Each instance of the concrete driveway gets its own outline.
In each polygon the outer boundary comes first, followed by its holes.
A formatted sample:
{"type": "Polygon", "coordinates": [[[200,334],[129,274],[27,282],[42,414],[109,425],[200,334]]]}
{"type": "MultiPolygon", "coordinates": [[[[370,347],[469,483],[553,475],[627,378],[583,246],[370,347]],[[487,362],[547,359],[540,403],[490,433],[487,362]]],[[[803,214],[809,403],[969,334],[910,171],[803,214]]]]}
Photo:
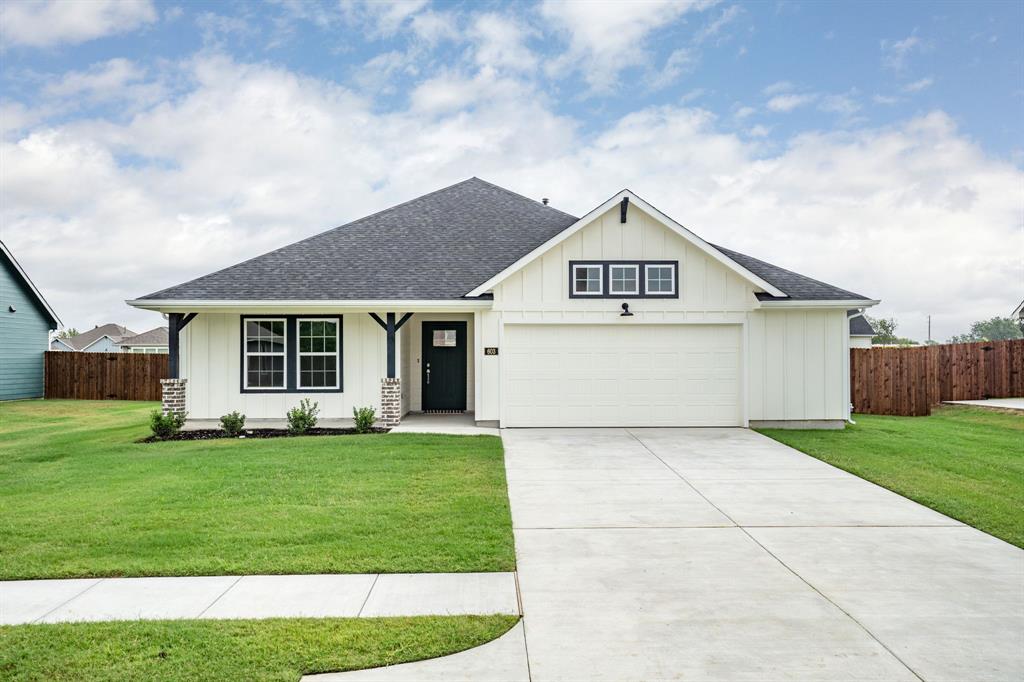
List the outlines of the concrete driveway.
{"type": "Polygon", "coordinates": [[[449,658],[337,676],[341,679],[629,680],[1024,680],[1024,551],[760,435],[741,429],[555,429],[503,431],[524,617],[522,624],[495,643],[449,658]]]}

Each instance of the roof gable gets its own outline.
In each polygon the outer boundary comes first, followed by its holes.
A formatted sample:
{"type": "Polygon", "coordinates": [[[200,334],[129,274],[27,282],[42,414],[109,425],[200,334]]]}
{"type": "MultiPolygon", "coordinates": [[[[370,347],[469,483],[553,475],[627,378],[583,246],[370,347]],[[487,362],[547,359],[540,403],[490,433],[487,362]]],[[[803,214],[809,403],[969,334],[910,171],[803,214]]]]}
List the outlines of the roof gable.
{"type": "Polygon", "coordinates": [[[59,318],[25,271],[4,242],[0,240],[0,251],[8,268],[12,271],[13,276],[19,281],[21,285],[35,301],[38,308],[47,318],[51,325],[51,329],[55,329],[62,325],[59,318]]]}
{"type": "Polygon", "coordinates": [[[122,338],[119,345],[124,347],[139,346],[165,346],[169,345],[169,331],[167,327],[161,326],[133,336],[122,338]]]}
{"type": "Polygon", "coordinates": [[[708,256],[750,283],[755,287],[763,290],[774,296],[785,297],[785,293],[747,269],[706,242],[698,236],[627,189],[624,189],[548,240],[520,258],[507,268],[492,277],[466,294],[471,297],[482,295],[506,278],[595,221],[624,200],[629,199],[628,211],[635,206],[650,215],[667,228],[692,244],[708,256]]]}
{"type": "Polygon", "coordinates": [[[126,336],[134,336],[136,333],[120,325],[109,323],[94,328],[68,338],[61,339],[65,344],[76,350],[84,350],[103,338],[106,337],[116,344],[126,336]]]}

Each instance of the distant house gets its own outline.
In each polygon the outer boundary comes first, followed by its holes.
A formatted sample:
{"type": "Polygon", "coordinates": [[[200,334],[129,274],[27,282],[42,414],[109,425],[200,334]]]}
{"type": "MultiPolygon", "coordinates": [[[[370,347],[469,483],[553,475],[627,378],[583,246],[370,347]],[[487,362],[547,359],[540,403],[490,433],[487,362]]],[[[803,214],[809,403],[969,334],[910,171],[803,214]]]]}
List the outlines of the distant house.
{"type": "Polygon", "coordinates": [[[877,334],[868,321],[863,315],[861,311],[855,309],[848,311],[849,320],[850,348],[870,348],[872,345],[872,338],[877,334]]]}
{"type": "Polygon", "coordinates": [[[1024,301],[1022,301],[1016,308],[1012,313],[1012,317],[1017,320],[1020,321],[1024,320],[1024,301]]]}
{"type": "Polygon", "coordinates": [[[3,266],[0,270],[0,364],[0,400],[6,400],[43,397],[44,353],[50,331],[57,329],[60,325],[60,320],[4,243],[0,241],[1,259],[3,266]]]}
{"type": "Polygon", "coordinates": [[[137,335],[124,338],[120,341],[120,352],[158,354],[168,354],[168,343],[169,335],[167,327],[158,327],[137,335]]]}
{"type": "Polygon", "coordinates": [[[102,352],[120,352],[120,345],[123,339],[136,336],[137,333],[122,326],[113,323],[97,326],[90,330],[68,338],[54,339],[50,345],[50,350],[61,351],[102,352]]]}

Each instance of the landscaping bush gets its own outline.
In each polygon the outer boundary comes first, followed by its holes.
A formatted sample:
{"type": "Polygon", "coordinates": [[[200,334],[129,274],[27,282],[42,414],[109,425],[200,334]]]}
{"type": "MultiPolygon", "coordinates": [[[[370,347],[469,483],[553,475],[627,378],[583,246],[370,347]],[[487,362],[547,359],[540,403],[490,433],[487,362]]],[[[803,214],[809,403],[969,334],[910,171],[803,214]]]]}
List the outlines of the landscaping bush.
{"type": "Polygon", "coordinates": [[[150,424],[153,435],[159,439],[164,439],[169,438],[177,434],[181,429],[185,422],[187,415],[186,413],[176,414],[171,413],[164,415],[161,411],[157,410],[151,414],[150,424]]]}
{"type": "Polygon", "coordinates": [[[225,415],[220,418],[221,429],[230,437],[236,437],[240,435],[244,427],[246,416],[234,410],[233,412],[225,415]]]}
{"type": "Polygon", "coordinates": [[[360,408],[353,408],[353,413],[355,429],[357,433],[367,433],[371,431],[376,421],[375,410],[371,407],[364,407],[360,408]]]}
{"type": "Polygon", "coordinates": [[[319,410],[317,402],[311,403],[309,399],[303,399],[298,406],[288,411],[287,415],[288,427],[288,432],[293,435],[297,435],[305,433],[316,426],[317,422],[317,417],[319,410]]]}

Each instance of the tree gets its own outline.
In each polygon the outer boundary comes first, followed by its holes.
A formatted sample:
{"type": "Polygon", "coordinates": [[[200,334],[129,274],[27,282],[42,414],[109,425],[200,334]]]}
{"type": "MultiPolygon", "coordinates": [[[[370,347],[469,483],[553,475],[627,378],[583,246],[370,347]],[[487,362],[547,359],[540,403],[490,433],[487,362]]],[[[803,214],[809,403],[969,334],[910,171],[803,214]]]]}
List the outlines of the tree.
{"type": "Polygon", "coordinates": [[[872,339],[872,343],[878,345],[918,345],[917,342],[911,339],[897,336],[896,331],[898,324],[895,318],[872,318],[865,315],[865,319],[870,323],[876,334],[872,339]]]}
{"type": "Polygon", "coordinates": [[[67,339],[78,335],[79,331],[73,327],[65,329],[57,333],[57,338],[62,339],[67,339]]]}
{"type": "Polygon", "coordinates": [[[997,317],[988,320],[978,321],[972,324],[969,333],[952,337],[949,343],[964,343],[986,341],[1022,339],[1024,335],[1020,327],[1012,318],[997,317]]]}

